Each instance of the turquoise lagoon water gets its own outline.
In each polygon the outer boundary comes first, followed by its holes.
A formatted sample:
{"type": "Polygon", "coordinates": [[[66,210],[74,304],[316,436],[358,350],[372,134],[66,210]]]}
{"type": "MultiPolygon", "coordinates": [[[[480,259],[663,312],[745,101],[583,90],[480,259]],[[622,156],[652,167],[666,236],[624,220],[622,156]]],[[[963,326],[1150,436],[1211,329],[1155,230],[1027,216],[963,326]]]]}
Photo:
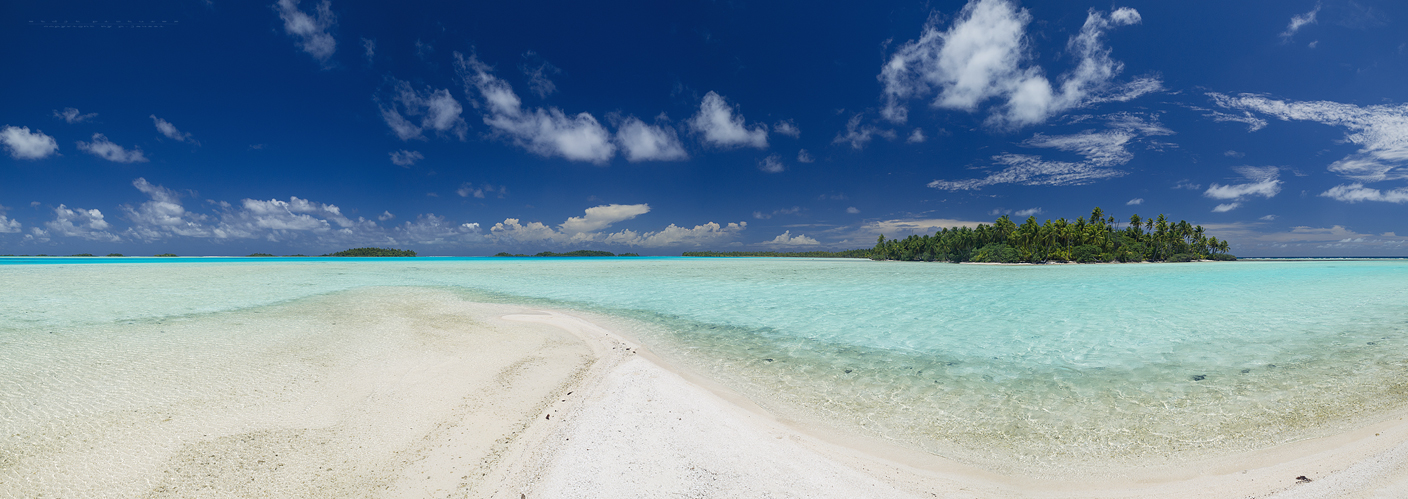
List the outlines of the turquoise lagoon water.
{"type": "Polygon", "coordinates": [[[524,303],[585,312],[639,339],[666,359],[727,385],[785,419],[829,425],[992,468],[1180,460],[1258,448],[1343,431],[1408,406],[1408,261],[1333,261],[1031,266],[986,266],[820,259],[700,259],[678,258],[534,259],[455,258],[373,259],[148,259],[4,258],[0,268],[0,426],[33,423],[79,411],[103,411],[105,401],[61,394],[112,375],[70,365],[57,352],[95,351],[119,373],[125,357],[102,332],[121,324],[167,320],[220,320],[221,313],[297,303],[305,298],[376,286],[424,286],[455,290],[467,299],[524,303]]]}

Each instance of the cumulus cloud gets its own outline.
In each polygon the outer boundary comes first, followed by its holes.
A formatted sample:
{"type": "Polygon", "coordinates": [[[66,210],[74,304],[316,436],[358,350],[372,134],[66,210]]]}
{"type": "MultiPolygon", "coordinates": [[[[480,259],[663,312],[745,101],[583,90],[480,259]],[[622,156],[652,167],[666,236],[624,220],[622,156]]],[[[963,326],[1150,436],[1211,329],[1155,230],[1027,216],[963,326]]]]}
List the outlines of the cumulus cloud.
{"type": "Polygon", "coordinates": [[[0,233],[17,233],[21,231],[23,225],[17,220],[8,218],[5,213],[6,207],[0,205],[0,233]]]}
{"type": "Polygon", "coordinates": [[[692,129],[699,133],[701,140],[708,144],[726,148],[747,146],[764,149],[768,146],[766,128],[762,125],[757,125],[751,128],[745,126],[745,118],[740,114],[735,114],[735,108],[728,104],[723,97],[711,90],[702,99],[699,111],[689,122],[692,129]]]}
{"type": "Polygon", "coordinates": [[[759,170],[768,173],[779,173],[785,170],[785,168],[780,159],[780,155],[774,154],[758,161],[758,166],[759,170]]]}
{"type": "Polygon", "coordinates": [[[149,115],[154,121],[155,126],[160,133],[168,138],[181,142],[185,142],[189,141],[197,144],[199,143],[191,139],[191,133],[182,133],[171,123],[154,115],[149,115]]]}
{"type": "Polygon", "coordinates": [[[892,140],[896,137],[895,131],[880,129],[872,125],[862,124],[863,114],[857,114],[848,121],[845,131],[838,134],[833,140],[833,144],[849,143],[853,149],[860,150],[877,136],[892,140]]]}
{"type": "Polygon", "coordinates": [[[927,138],[921,129],[915,128],[909,136],[906,141],[908,143],[921,143],[926,142],[927,138]]]}
{"type": "Polygon", "coordinates": [[[376,51],[376,42],[374,39],[360,38],[364,49],[364,56],[370,64],[374,59],[376,51]]]}
{"type": "Polygon", "coordinates": [[[13,158],[17,159],[38,160],[54,154],[58,147],[55,139],[38,130],[31,132],[28,127],[5,126],[0,132],[0,141],[13,158]]]}
{"type": "Polygon", "coordinates": [[[1244,183],[1223,185],[1213,182],[1203,195],[1212,199],[1230,200],[1234,202],[1221,204],[1214,208],[1213,212],[1224,212],[1232,210],[1240,206],[1242,201],[1249,197],[1262,196],[1269,199],[1280,192],[1282,183],[1279,179],[1279,167],[1263,167],[1241,166],[1234,169],[1250,182],[1244,183]]]}
{"type": "Polygon", "coordinates": [[[121,206],[127,217],[133,224],[126,232],[135,238],[149,241],[174,235],[192,237],[211,237],[211,232],[204,222],[209,218],[205,215],[189,212],[184,207],[177,192],[149,182],[144,178],[139,178],[131,182],[133,186],[148,196],[149,200],[135,207],[128,205],[121,206]]]}
{"type": "Polygon", "coordinates": [[[1347,129],[1344,141],[1360,147],[1358,151],[1329,165],[1329,170],[1347,178],[1363,182],[1408,179],[1408,104],[1362,106],[1325,101],[1296,102],[1275,100],[1252,94],[1242,94],[1235,97],[1209,92],[1209,96],[1218,105],[1226,108],[1254,112],[1287,121],[1309,121],[1347,129]]]}
{"type": "Polygon", "coordinates": [[[285,32],[299,41],[301,49],[322,63],[326,66],[336,49],[336,43],[329,31],[337,19],[331,11],[330,0],[324,0],[318,4],[313,14],[306,13],[299,9],[300,0],[280,0],[273,6],[284,23],[285,32]]]}
{"type": "Polygon", "coordinates": [[[1056,87],[1044,76],[1041,67],[1027,65],[1030,51],[1025,27],[1033,20],[1031,14],[1008,0],[971,0],[958,14],[951,25],[943,31],[936,15],[924,28],[919,38],[903,44],[884,66],[878,78],[883,86],[883,117],[900,124],[907,120],[906,100],[936,94],[930,106],[975,112],[988,100],[999,100],[987,122],[993,126],[1016,127],[1042,122],[1058,113],[1090,103],[1111,100],[1125,101],[1163,88],[1156,78],[1146,78],[1123,85],[1112,85],[1111,81],[1124,66],[1111,58],[1102,38],[1111,27],[1141,23],[1140,15],[1132,8],[1120,8],[1108,13],[1091,10],[1080,32],[1068,40],[1066,50],[1078,60],[1077,66],[1061,76],[1056,87]]]}
{"type": "Polygon", "coordinates": [[[816,160],[809,152],[804,149],[800,149],[797,157],[797,161],[801,163],[812,163],[816,160]]]}
{"type": "Polygon", "coordinates": [[[85,122],[97,117],[97,113],[82,114],[77,108],[67,107],[62,111],[54,110],[53,114],[56,118],[63,119],[66,123],[71,124],[85,122]]]}
{"type": "Polygon", "coordinates": [[[609,233],[601,232],[615,223],[633,218],[650,211],[648,205],[618,205],[614,204],[588,208],[583,217],[572,217],[556,228],[540,222],[523,223],[520,219],[510,218],[494,225],[490,230],[491,235],[502,242],[515,243],[553,243],[562,245],[595,243],[647,247],[690,246],[696,247],[725,242],[733,238],[746,227],[746,222],[731,223],[723,225],[712,222],[687,228],[672,224],[661,230],[641,233],[630,229],[609,233]]]}
{"type": "Polygon", "coordinates": [[[507,82],[492,74],[493,69],[480,61],[472,53],[468,57],[455,52],[456,69],[464,84],[466,94],[480,96],[473,104],[483,112],[485,123],[520,147],[543,156],[558,156],[574,161],[585,161],[601,164],[610,159],[617,151],[611,135],[592,115],[584,112],[571,116],[556,108],[540,108],[529,110],[522,108],[521,101],[507,82]]]}
{"type": "Polygon", "coordinates": [[[463,140],[467,131],[467,125],[461,116],[463,108],[451,95],[447,89],[434,89],[428,87],[422,91],[415,91],[408,82],[389,78],[390,89],[386,94],[375,98],[382,117],[398,138],[404,141],[413,139],[426,140],[422,131],[429,130],[442,135],[451,135],[463,140]]]}
{"type": "Polygon", "coordinates": [[[648,124],[632,116],[625,119],[617,130],[615,139],[625,153],[626,159],[631,162],[650,161],[675,161],[688,159],[688,155],[673,128],[663,123],[663,116],[657,120],[657,124],[648,124]]]}
{"type": "Polygon", "coordinates": [[[1123,176],[1128,173],[1114,168],[1128,163],[1135,156],[1127,148],[1134,141],[1143,137],[1173,134],[1154,118],[1127,113],[1117,113],[1104,117],[1110,129],[1098,131],[1090,130],[1068,135],[1046,135],[1039,132],[1021,144],[1026,147],[1055,149],[1080,155],[1085,160],[1077,162],[1047,160],[1039,156],[1009,153],[993,156],[993,160],[1004,168],[981,179],[954,181],[935,180],[927,185],[944,190],[971,190],[995,184],[1012,183],[1027,185],[1084,185],[1099,179],[1123,176]]]}
{"type": "Polygon", "coordinates": [[[790,119],[777,122],[773,127],[773,131],[778,134],[796,138],[800,138],[800,131],[793,120],[790,119]]]}
{"type": "Polygon", "coordinates": [[[651,210],[647,204],[624,205],[616,204],[609,204],[586,209],[583,217],[571,217],[559,226],[563,234],[574,235],[580,233],[593,232],[598,231],[618,222],[631,219],[639,215],[647,213],[651,210]]]}
{"type": "Polygon", "coordinates": [[[419,151],[402,150],[390,152],[389,155],[390,159],[393,164],[404,167],[408,167],[413,165],[418,161],[424,159],[424,156],[419,151]]]}
{"type": "Polygon", "coordinates": [[[1141,198],[1135,198],[1130,200],[1125,204],[1128,206],[1142,205],[1145,199],[1141,198]]]}
{"type": "Polygon", "coordinates": [[[820,244],[817,240],[801,234],[794,236],[790,236],[790,230],[779,235],[772,240],[760,244],[767,246],[778,247],[815,246],[820,244]]]}
{"type": "Polygon", "coordinates": [[[1360,182],[1346,185],[1338,185],[1319,195],[1345,202],[1354,203],[1366,201],[1372,201],[1396,203],[1408,203],[1408,189],[1402,188],[1383,191],[1376,189],[1364,187],[1360,182]]]}
{"type": "Polygon", "coordinates": [[[859,208],[853,207],[849,207],[846,209],[846,213],[851,214],[859,214],[860,212],[859,208]]]}
{"type": "Polygon", "coordinates": [[[122,163],[146,162],[150,161],[144,155],[140,148],[135,148],[130,151],[112,142],[100,133],[95,133],[92,138],[92,142],[77,142],[78,149],[110,161],[122,163]]]}
{"type": "Polygon", "coordinates": [[[389,212],[389,210],[384,210],[383,214],[378,216],[378,220],[382,221],[386,221],[394,219],[395,215],[389,212]]]}
{"type": "Polygon", "coordinates": [[[50,235],[56,235],[68,237],[77,237],[91,240],[113,242],[120,241],[120,237],[108,231],[111,226],[99,209],[93,209],[69,208],[61,203],[54,211],[54,220],[45,223],[46,230],[35,229],[35,235],[46,237],[50,235]]]}
{"type": "Polygon", "coordinates": [[[1027,217],[1042,213],[1044,210],[1038,206],[1034,208],[1019,210],[1013,213],[1019,217],[1027,217]]]}
{"type": "Polygon", "coordinates": [[[1286,29],[1279,35],[1283,41],[1288,41],[1301,29],[1307,25],[1317,23],[1317,15],[1323,5],[1317,3],[1314,9],[1304,14],[1296,15],[1292,17],[1288,24],[1286,29]]]}

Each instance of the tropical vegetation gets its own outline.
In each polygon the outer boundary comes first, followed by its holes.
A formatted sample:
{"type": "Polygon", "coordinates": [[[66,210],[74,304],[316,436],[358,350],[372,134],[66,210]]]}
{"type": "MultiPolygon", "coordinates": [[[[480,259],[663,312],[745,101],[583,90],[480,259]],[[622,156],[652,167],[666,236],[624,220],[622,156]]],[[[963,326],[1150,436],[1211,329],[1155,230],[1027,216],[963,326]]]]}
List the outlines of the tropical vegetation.
{"type": "MultiPolygon", "coordinates": [[[[327,257],[413,257],[417,256],[416,252],[412,250],[403,250],[388,248],[379,248],[366,247],[362,248],[354,248],[329,254],[321,255],[327,257]]],[[[296,257],[302,255],[292,255],[296,257]]]]}
{"type": "MultiPolygon", "coordinates": [[[[607,251],[587,250],[577,250],[564,253],[558,253],[549,251],[545,251],[532,255],[532,257],[637,257],[641,255],[635,253],[627,253],[615,254],[607,251]]],[[[493,256],[496,257],[531,257],[526,254],[512,254],[505,252],[501,252],[493,256]]]]}
{"type": "Polygon", "coordinates": [[[880,260],[1019,263],[1070,262],[1115,262],[1221,260],[1234,260],[1227,242],[1206,235],[1204,227],[1181,220],[1175,223],[1162,214],[1154,218],[1142,218],[1135,213],[1125,225],[1096,207],[1088,219],[1082,216],[1073,222],[1063,218],[1038,224],[1036,217],[1029,217],[1020,226],[1004,214],[991,225],[981,224],[974,228],[962,227],[943,229],[933,235],[912,235],[903,239],[887,239],[881,234],[869,258],[880,260]]]}
{"type": "Polygon", "coordinates": [[[867,249],[854,249],[856,250],[834,251],[781,252],[773,251],[759,251],[755,252],[743,251],[720,252],[714,251],[700,251],[684,252],[682,256],[689,257],[788,257],[811,258],[869,258],[871,250],[867,249]]]}

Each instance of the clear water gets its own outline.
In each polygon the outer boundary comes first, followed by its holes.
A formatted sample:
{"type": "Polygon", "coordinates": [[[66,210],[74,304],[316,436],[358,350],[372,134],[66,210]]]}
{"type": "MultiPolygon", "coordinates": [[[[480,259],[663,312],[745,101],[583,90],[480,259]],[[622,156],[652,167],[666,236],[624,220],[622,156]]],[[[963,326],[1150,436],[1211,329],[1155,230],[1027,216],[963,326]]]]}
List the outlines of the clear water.
{"type": "Polygon", "coordinates": [[[852,260],[643,258],[597,259],[418,258],[414,259],[0,259],[0,427],[41,421],[79,406],[102,411],[101,402],[63,392],[99,383],[104,373],[70,367],[51,352],[94,351],[120,364],[123,354],[102,331],[130,321],[195,320],[369,286],[426,286],[456,290],[469,299],[532,303],[599,314],[669,359],[721,382],[789,420],[819,422],[994,468],[1179,460],[1257,448],[1341,431],[1408,406],[1408,261],[1332,261],[1040,266],[980,266],[852,260]]]}

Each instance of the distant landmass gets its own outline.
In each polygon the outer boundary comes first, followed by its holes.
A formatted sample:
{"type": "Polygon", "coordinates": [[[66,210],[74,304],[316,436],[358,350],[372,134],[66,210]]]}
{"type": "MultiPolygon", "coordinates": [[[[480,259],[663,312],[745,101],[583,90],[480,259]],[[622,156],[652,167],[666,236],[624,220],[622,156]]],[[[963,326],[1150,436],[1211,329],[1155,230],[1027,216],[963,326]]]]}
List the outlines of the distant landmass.
{"type": "Polygon", "coordinates": [[[746,251],[735,251],[727,252],[705,251],[684,252],[681,256],[690,257],[783,257],[806,258],[870,258],[871,250],[865,249],[853,249],[855,250],[833,251],[783,252],[771,251],[752,252],[746,251]]]}
{"type": "MultiPolygon", "coordinates": [[[[327,257],[413,257],[417,256],[416,252],[412,250],[403,250],[388,248],[376,248],[367,247],[363,248],[355,248],[329,254],[321,255],[327,257]]],[[[297,257],[302,255],[293,255],[297,257]]]]}
{"type": "Polygon", "coordinates": [[[1111,262],[1183,262],[1199,260],[1236,260],[1229,252],[1228,243],[1206,235],[1203,228],[1184,221],[1173,222],[1161,213],[1155,218],[1142,218],[1135,213],[1121,229],[1115,217],[1107,215],[1097,206],[1088,219],[1082,216],[1073,222],[1063,218],[1039,224],[1032,216],[1019,226],[1004,214],[991,225],[980,224],[975,228],[962,227],[943,229],[932,235],[912,235],[902,239],[887,239],[881,234],[869,257],[878,260],[1019,263],[1071,262],[1084,263],[1111,262]]]}
{"type": "Polygon", "coordinates": [[[641,255],[634,253],[626,253],[616,254],[604,251],[588,250],[578,250],[564,253],[559,253],[548,251],[544,251],[533,255],[521,254],[512,254],[505,252],[501,252],[493,256],[498,257],[637,257],[641,255]]]}

